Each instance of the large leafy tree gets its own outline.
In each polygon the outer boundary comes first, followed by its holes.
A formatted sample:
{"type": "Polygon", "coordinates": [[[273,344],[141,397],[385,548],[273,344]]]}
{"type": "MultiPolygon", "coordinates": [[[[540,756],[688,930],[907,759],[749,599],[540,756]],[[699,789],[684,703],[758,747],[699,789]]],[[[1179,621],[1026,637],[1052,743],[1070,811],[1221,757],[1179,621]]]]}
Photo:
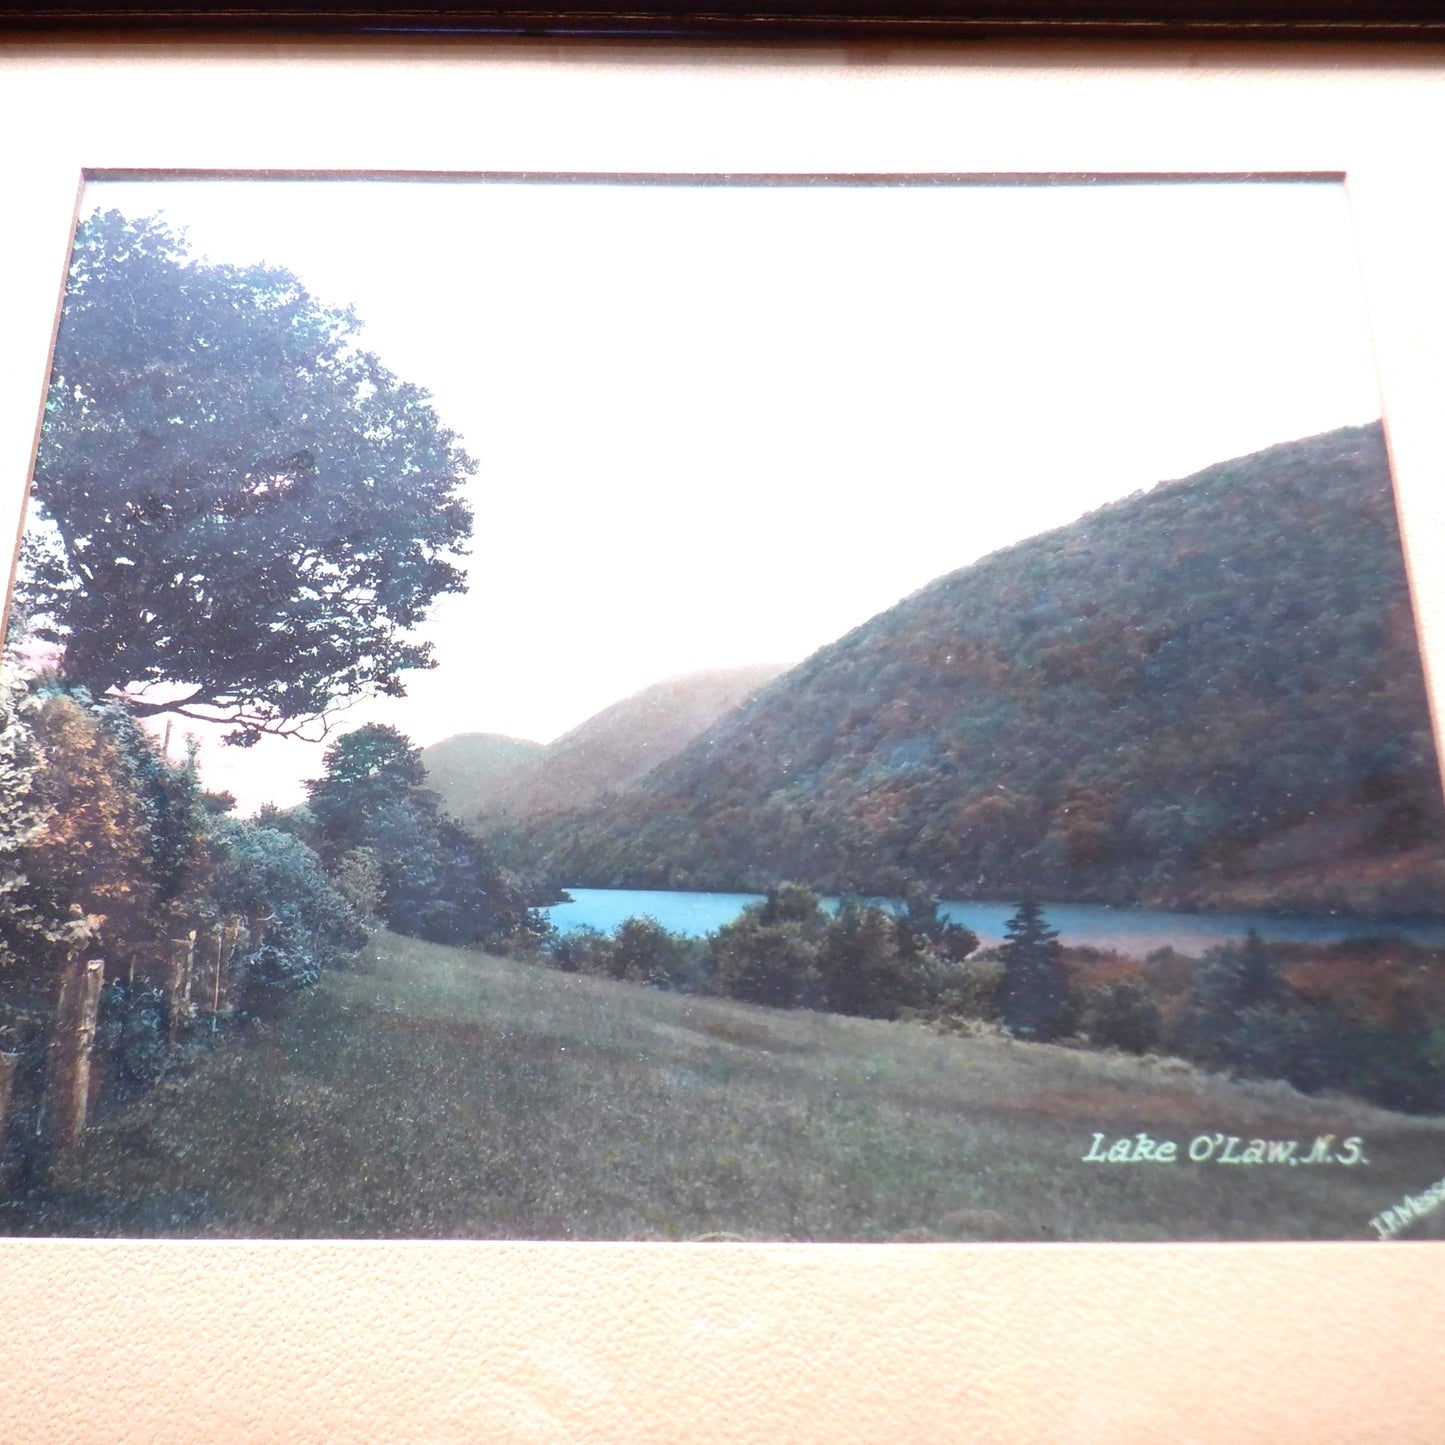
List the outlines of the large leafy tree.
{"type": "Polygon", "coordinates": [[[125,695],[135,711],[233,723],[232,741],[323,727],[330,709],[370,690],[400,696],[404,671],[432,665],[429,644],[407,638],[439,595],[465,588],[456,555],[470,533],[471,515],[459,489],[474,467],[418,387],[401,382],[359,344],[355,314],[321,305],[285,270],[212,264],[191,257],[183,239],[155,219],[132,221],[111,210],[93,215],[78,228],[34,482],[39,524],[31,526],[26,607],[39,630],[64,646],[63,675],[99,697],[125,695]]]}

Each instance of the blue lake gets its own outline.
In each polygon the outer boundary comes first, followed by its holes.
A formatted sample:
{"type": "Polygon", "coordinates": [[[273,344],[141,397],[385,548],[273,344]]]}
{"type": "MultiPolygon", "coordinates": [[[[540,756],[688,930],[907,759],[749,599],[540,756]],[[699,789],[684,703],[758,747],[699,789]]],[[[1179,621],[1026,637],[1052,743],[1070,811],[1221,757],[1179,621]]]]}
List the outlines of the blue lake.
{"type": "MultiPolygon", "coordinates": [[[[1253,927],[1262,938],[1302,942],[1324,942],[1359,936],[1403,936],[1431,946],[1445,947],[1445,924],[1412,920],[1366,921],[1340,916],[1286,916],[1244,913],[1183,913],[1090,905],[1044,903],[1046,917],[1065,943],[1111,948],[1138,957],[1164,945],[1195,954],[1215,944],[1242,937],[1253,927]]],[[[701,937],[729,922],[761,895],[700,892],[594,889],[567,889],[574,901],[544,910],[552,923],[564,932],[587,926],[608,933],[629,916],[650,916],[672,932],[701,937]]],[[[1001,941],[1007,919],[1016,911],[1016,902],[944,902],[941,913],[976,932],[985,945],[1001,941]]]]}

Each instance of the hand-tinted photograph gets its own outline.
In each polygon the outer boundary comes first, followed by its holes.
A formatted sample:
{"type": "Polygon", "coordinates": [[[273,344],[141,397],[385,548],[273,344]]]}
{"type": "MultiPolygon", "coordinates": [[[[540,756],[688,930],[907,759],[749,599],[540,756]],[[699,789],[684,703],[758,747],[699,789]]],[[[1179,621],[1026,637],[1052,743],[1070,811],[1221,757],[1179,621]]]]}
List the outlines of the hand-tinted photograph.
{"type": "Polygon", "coordinates": [[[460,180],[140,179],[85,188],[7,615],[0,742],[0,1234],[147,1237],[909,1242],[1410,1239],[1445,1230],[1445,806],[1347,201],[1336,182],[981,183],[956,179],[526,177],[460,180]]]}

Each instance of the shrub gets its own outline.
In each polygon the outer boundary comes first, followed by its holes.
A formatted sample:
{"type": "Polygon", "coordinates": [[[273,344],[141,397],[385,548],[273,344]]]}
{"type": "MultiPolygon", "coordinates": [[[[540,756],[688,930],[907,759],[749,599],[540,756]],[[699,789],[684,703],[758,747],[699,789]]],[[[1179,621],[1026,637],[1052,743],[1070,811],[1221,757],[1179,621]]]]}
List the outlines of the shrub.
{"type": "Polygon", "coordinates": [[[983,1023],[995,1023],[998,1018],[998,998],[1003,976],[1002,966],[996,959],[978,958],[950,971],[936,998],[931,1012],[936,1018],[967,1020],[983,1023]]]}
{"type": "MultiPolygon", "coordinates": [[[[926,931],[880,908],[849,897],[825,928],[816,963],[823,985],[823,1006],[837,1012],[866,1017],[897,1018],[902,1011],[928,1007],[936,1002],[956,966],[939,950],[936,940],[947,940],[952,926],[933,920],[936,926],[926,931]]],[[[966,951],[977,939],[966,930],[957,930],[973,941],[965,946],[961,939],[950,940],[966,951]]]]}
{"type": "Polygon", "coordinates": [[[218,858],[213,903],[220,914],[271,915],[263,945],[252,948],[245,958],[251,980],[264,985],[298,987],[315,982],[324,968],[351,961],[364,944],[367,935],[355,911],[323,875],[317,855],[293,836],[223,816],[215,821],[214,841],[218,858]]]}
{"type": "Polygon", "coordinates": [[[1123,979],[1085,991],[1081,1012],[1081,1028],[1094,1045],[1140,1054],[1154,1051],[1161,1037],[1161,1017],[1158,1007],[1144,984],[1138,979],[1123,979]]]}
{"type": "Polygon", "coordinates": [[[826,990],[817,964],[828,921],[815,894],[800,885],[784,884],[769,891],[764,901],[746,908],[739,917],[710,936],[711,972],[719,990],[731,997],[775,1007],[819,1007],[826,990]]]}
{"type": "Polygon", "coordinates": [[[102,993],[97,1040],[104,1049],[111,1068],[122,1083],[144,1088],[157,1081],[164,1073],[169,1051],[166,1026],[166,1008],[161,990],[149,984],[115,978],[107,982],[102,993]]]}
{"type": "Polygon", "coordinates": [[[609,936],[594,928],[584,926],[565,933],[558,933],[544,945],[544,953],[553,965],[562,971],[600,976],[610,976],[612,941],[609,936]]]}
{"type": "Polygon", "coordinates": [[[948,920],[940,914],[940,901],[917,881],[910,881],[904,888],[902,913],[897,918],[899,948],[906,956],[929,951],[946,962],[960,964],[976,951],[979,943],[978,935],[965,926],[948,920]]]}
{"type": "Polygon", "coordinates": [[[607,970],[613,978],[647,983],[669,989],[685,989],[697,984],[704,949],[685,937],[668,932],[654,917],[629,917],[614,932],[607,970]]]}
{"type": "Polygon", "coordinates": [[[163,930],[157,926],[157,881],[152,864],[151,821],[123,754],[87,697],[52,691],[40,699],[35,711],[35,733],[46,760],[39,784],[48,810],[43,824],[24,851],[24,868],[47,913],[86,919],[98,931],[111,966],[159,945],[163,930]]]}
{"type": "Polygon", "coordinates": [[[33,727],[34,706],[14,659],[8,652],[0,669],[0,967],[13,967],[61,920],[40,905],[26,871],[25,851],[42,829],[48,812],[41,786],[44,761],[33,727]]]}
{"type": "Polygon", "coordinates": [[[1176,1050],[1207,1064],[1256,1072],[1261,1068],[1280,1077],[1277,1061],[1285,993],[1280,982],[1273,950],[1251,930],[1243,943],[1226,943],[1208,950],[1196,965],[1189,999],[1170,1040],[1176,1050]],[[1272,1067],[1266,1062],[1272,1050],[1277,1063],[1272,1067]]]}
{"type": "Polygon", "coordinates": [[[384,879],[376,854],[370,848],[360,847],[341,854],[332,872],[331,880],[337,891],[362,919],[370,919],[376,916],[382,902],[384,879]]]}

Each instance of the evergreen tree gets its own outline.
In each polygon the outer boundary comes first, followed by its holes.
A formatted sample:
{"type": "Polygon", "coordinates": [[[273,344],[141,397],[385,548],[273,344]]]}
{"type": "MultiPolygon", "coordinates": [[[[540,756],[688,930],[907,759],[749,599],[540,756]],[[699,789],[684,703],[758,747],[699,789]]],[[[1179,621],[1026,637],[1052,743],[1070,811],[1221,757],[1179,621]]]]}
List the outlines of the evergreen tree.
{"type": "Polygon", "coordinates": [[[1254,928],[1250,928],[1239,951],[1234,971],[1234,988],[1236,1005],[1242,1009],[1264,1006],[1278,1002],[1280,995],[1280,982],[1277,968],[1268,948],[1254,928]]]}
{"type": "Polygon", "coordinates": [[[1006,940],[999,950],[1003,968],[999,994],[999,1015],[1006,1029],[1016,1037],[1038,1041],[1054,1038],[1061,1032],[1068,999],[1057,932],[1047,925],[1040,904],[1025,898],[1006,925],[1006,940]]]}

